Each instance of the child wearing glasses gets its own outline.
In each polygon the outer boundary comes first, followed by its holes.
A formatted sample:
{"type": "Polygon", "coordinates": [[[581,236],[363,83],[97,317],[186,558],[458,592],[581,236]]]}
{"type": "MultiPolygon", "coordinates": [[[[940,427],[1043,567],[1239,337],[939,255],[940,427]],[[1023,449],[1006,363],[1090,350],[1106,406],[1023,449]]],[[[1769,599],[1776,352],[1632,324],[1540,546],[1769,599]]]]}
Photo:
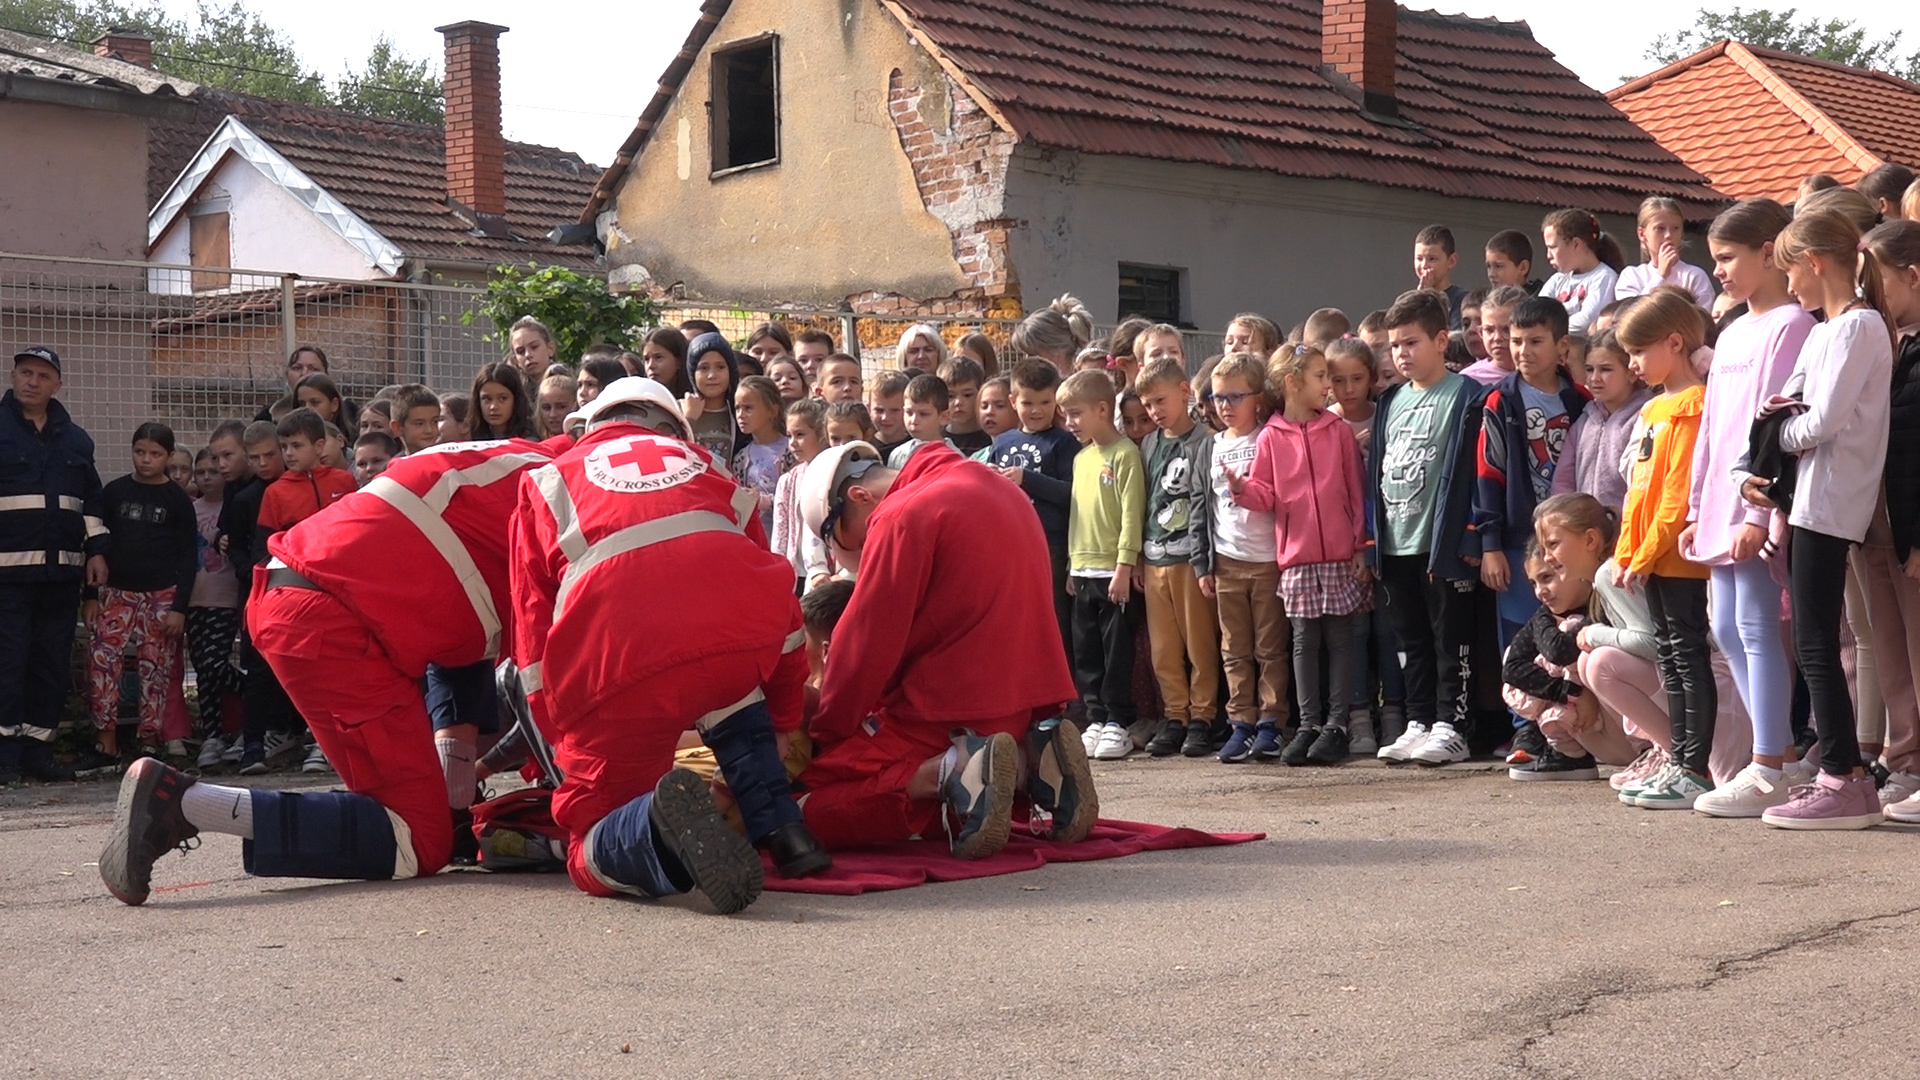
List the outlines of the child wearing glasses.
{"type": "Polygon", "coordinates": [[[1283,749],[1280,737],[1289,695],[1288,625],[1280,595],[1274,514],[1240,505],[1228,480],[1248,473],[1256,456],[1258,433],[1271,412],[1265,357],[1243,352],[1227,355],[1212,368],[1209,404],[1225,428],[1214,436],[1209,474],[1209,533],[1212,544],[1215,598],[1219,618],[1222,664],[1228,687],[1227,713],[1236,733],[1220,754],[1223,762],[1279,758],[1283,749]]]}

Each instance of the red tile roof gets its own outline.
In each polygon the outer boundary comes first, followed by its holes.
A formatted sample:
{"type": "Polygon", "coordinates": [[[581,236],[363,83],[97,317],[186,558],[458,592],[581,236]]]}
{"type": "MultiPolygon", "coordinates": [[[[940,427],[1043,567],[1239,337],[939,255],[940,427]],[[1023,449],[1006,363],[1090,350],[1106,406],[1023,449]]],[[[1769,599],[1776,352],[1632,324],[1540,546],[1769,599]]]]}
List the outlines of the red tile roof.
{"type": "MultiPolygon", "coordinates": [[[[1314,0],[881,0],[1005,127],[1040,146],[1273,171],[1288,176],[1350,180],[1465,197],[1631,214],[1650,193],[1673,196],[1702,218],[1724,201],[1705,181],[1556,61],[1523,24],[1400,9],[1398,22],[1397,121],[1363,114],[1351,83],[1321,71],[1320,4],[1314,0]]],[[[696,28],[580,219],[589,220],[602,207],[726,8],[728,0],[707,0],[696,28]]]]}
{"type": "Polygon", "coordinates": [[[155,123],[150,139],[149,203],[157,203],[225,116],[235,117],[393,243],[409,258],[486,264],[523,261],[591,268],[595,261],[591,247],[550,245],[544,236],[557,225],[571,222],[591,192],[598,169],[571,152],[524,143],[506,142],[507,221],[513,237],[474,236],[470,225],[449,209],[446,199],[444,132],[440,127],[367,118],[336,110],[311,107],[203,87],[192,96],[200,108],[192,120],[155,123]]]}
{"type": "Polygon", "coordinates": [[[1887,160],[1920,165],[1920,86],[1883,73],[1725,41],[1610,91],[1607,98],[1683,160],[1709,177],[1717,188],[1735,198],[1768,197],[1791,202],[1801,179],[1813,172],[1828,172],[1847,184],[1887,160]]]}

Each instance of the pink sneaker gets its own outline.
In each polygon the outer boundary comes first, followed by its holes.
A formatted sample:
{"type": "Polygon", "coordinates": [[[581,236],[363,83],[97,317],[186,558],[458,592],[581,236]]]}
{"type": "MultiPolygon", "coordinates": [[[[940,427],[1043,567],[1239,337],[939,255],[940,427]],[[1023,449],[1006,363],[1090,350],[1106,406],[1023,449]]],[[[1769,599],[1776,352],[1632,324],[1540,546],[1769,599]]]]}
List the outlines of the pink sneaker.
{"type": "Polygon", "coordinates": [[[1612,788],[1617,791],[1633,783],[1646,779],[1664,767],[1670,761],[1667,752],[1656,746],[1645,750],[1629,765],[1611,774],[1608,779],[1612,788]]]}
{"type": "Polygon", "coordinates": [[[1869,777],[1835,776],[1823,772],[1810,784],[1794,787],[1786,804],[1765,810],[1761,816],[1763,822],[1774,827],[1797,830],[1848,830],[1868,828],[1884,821],[1874,784],[1869,777]]]}

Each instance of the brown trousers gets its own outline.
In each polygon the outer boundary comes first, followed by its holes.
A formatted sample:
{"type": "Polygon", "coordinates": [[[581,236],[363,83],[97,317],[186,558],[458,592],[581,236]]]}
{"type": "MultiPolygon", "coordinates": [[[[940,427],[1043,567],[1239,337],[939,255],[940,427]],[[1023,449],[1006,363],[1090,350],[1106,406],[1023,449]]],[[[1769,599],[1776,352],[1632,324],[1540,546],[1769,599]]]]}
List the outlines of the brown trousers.
{"type": "Polygon", "coordinates": [[[1213,722],[1217,713],[1221,655],[1218,640],[1219,619],[1215,601],[1201,593],[1192,565],[1185,563],[1168,566],[1145,565],[1144,576],[1147,624],[1153,669],[1168,720],[1213,722]]]}
{"type": "Polygon", "coordinates": [[[1222,662],[1229,690],[1228,715],[1236,724],[1271,720],[1283,724],[1289,710],[1290,645],[1289,625],[1278,593],[1279,571],[1277,564],[1246,562],[1215,554],[1216,599],[1221,635],[1222,662]]]}

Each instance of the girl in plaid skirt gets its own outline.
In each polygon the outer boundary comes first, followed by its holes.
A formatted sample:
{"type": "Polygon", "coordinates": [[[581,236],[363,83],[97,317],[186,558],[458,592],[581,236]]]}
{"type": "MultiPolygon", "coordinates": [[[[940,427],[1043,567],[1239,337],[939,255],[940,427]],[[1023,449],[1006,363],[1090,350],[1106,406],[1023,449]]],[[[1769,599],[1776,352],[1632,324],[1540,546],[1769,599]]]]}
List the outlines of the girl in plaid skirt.
{"type": "Polygon", "coordinates": [[[1347,711],[1357,667],[1353,620],[1368,609],[1371,596],[1365,559],[1366,531],[1359,448],[1349,424],[1324,408],[1331,386],[1328,361],[1320,350],[1310,345],[1286,345],[1275,352],[1268,365],[1269,386],[1280,394],[1284,408],[1274,413],[1260,433],[1254,462],[1247,476],[1229,480],[1237,501],[1248,508],[1274,513],[1280,594],[1293,632],[1294,675],[1302,708],[1300,727],[1281,755],[1285,764],[1338,764],[1348,753],[1347,711]],[[1327,654],[1328,686],[1321,679],[1322,649],[1327,654]]]}

